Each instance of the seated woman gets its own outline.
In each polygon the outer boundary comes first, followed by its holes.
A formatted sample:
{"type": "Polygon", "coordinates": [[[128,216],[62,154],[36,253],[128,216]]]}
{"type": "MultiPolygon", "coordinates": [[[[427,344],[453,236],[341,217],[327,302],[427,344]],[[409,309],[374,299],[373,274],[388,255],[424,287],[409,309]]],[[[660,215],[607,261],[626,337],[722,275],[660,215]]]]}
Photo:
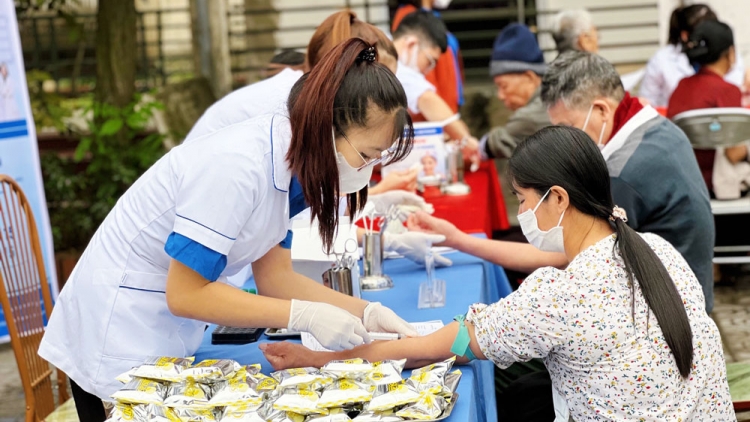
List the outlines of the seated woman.
{"type": "MultiPolygon", "coordinates": [[[[699,24],[691,35],[686,53],[691,62],[700,66],[698,73],[681,81],[670,98],[667,115],[670,119],[683,112],[698,109],[725,107],[742,107],[742,94],[739,88],[723,79],[736,63],[736,54],[732,31],[729,26],[718,21],[708,20],[699,24]]],[[[748,147],[750,141],[740,145],[712,150],[695,150],[697,159],[708,188],[717,199],[737,199],[750,188],[750,162],[748,162],[748,147]]]]}
{"type": "Polygon", "coordinates": [[[550,371],[555,394],[567,405],[558,407],[565,419],[592,420],[604,415],[611,420],[684,420],[708,418],[713,421],[735,421],[727,382],[721,340],[717,327],[706,313],[701,286],[680,253],[658,235],[636,233],[627,226],[625,213],[612,202],[608,170],[600,152],[589,136],[574,127],[547,127],[520,144],[509,162],[509,176],[520,202],[519,221],[530,243],[543,250],[564,252],[571,262],[567,269],[541,268],[529,276],[517,291],[493,305],[473,304],[466,314],[432,335],[389,342],[378,342],[342,352],[317,353],[292,343],[260,345],[273,368],[321,366],[331,360],[358,357],[374,360],[407,358],[410,368],[458,355],[460,363],[475,359],[489,359],[503,369],[515,362],[542,358],[550,371]]]}

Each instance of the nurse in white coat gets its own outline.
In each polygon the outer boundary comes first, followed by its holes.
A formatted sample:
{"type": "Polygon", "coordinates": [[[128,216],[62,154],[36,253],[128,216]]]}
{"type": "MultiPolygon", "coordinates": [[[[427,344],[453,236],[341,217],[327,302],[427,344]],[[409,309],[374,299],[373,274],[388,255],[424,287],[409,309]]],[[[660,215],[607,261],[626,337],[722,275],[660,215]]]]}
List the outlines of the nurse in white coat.
{"type": "Polygon", "coordinates": [[[371,331],[417,335],[413,328],[387,308],[335,292],[293,271],[289,252],[291,216],[309,206],[319,221],[323,245],[331,246],[338,221],[338,194],[347,194],[352,215],[364,206],[369,178],[375,163],[400,160],[411,150],[412,138],[403,126],[411,126],[402,86],[388,69],[375,61],[376,49],[356,37],[332,49],[314,70],[302,78],[293,88],[289,116],[267,115],[236,124],[177,147],[164,156],[124,194],[96,232],[61,293],[38,353],[69,375],[79,412],[105,417],[100,399],[106,399],[120,387],[115,377],[151,356],[192,356],[200,344],[207,323],[244,327],[275,327],[310,332],[326,347],[340,350],[370,341],[366,332],[371,331]],[[260,295],[245,294],[221,281],[251,263],[260,295]]]}

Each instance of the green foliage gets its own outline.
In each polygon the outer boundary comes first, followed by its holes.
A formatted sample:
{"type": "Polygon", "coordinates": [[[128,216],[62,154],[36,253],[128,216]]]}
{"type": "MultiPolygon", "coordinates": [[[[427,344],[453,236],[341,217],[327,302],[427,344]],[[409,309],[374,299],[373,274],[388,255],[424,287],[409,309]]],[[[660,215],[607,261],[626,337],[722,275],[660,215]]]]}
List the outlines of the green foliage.
{"type": "Polygon", "coordinates": [[[107,104],[95,103],[90,108],[92,117],[88,124],[90,133],[82,138],[72,160],[48,155],[43,156],[42,161],[46,193],[56,251],[73,249],[81,251],[120,197],[136,180],[144,172],[164,154],[163,135],[146,132],[146,127],[155,110],[164,108],[159,102],[143,102],[141,96],[137,95],[134,101],[121,109],[107,104]]]}
{"type": "Polygon", "coordinates": [[[43,86],[44,82],[52,79],[51,75],[46,72],[38,70],[29,70],[26,75],[32,112],[38,133],[44,128],[53,128],[60,132],[67,132],[67,128],[63,120],[71,115],[71,111],[65,107],[64,100],[62,97],[54,93],[49,93],[44,91],[43,86]]]}

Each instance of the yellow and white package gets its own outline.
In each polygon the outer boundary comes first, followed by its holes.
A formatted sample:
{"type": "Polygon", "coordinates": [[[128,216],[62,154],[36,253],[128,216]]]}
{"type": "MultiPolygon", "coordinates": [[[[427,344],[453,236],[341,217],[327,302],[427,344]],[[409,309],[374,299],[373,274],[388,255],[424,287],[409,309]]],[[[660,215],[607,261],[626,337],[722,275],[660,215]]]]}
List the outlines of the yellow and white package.
{"type": "Polygon", "coordinates": [[[169,409],[160,405],[148,404],[136,404],[116,403],[111,415],[107,422],[169,422],[174,421],[167,415],[172,415],[169,409]]]}
{"type": "Polygon", "coordinates": [[[419,393],[426,392],[436,394],[440,393],[443,389],[445,380],[445,376],[452,367],[456,357],[451,358],[439,363],[429,365],[413,371],[406,383],[412,385],[419,393]]]}
{"type": "Polygon", "coordinates": [[[353,419],[353,422],[399,422],[404,420],[402,417],[396,416],[393,410],[389,410],[381,412],[366,411],[361,413],[353,419]]]}
{"type": "Polygon", "coordinates": [[[256,404],[246,403],[233,405],[225,407],[220,422],[266,422],[265,414],[267,410],[265,404],[261,403],[256,404]]]}
{"type": "Polygon", "coordinates": [[[122,403],[139,404],[162,404],[166,396],[167,386],[160,382],[148,379],[138,378],[133,379],[110,397],[122,403]]]}
{"type": "Polygon", "coordinates": [[[249,376],[257,382],[255,389],[260,392],[272,392],[276,390],[280,383],[275,379],[259,373],[249,376]]]}
{"type": "Polygon", "coordinates": [[[328,415],[313,415],[308,417],[304,422],[350,422],[351,420],[347,413],[344,409],[331,409],[331,413],[328,415]]]}
{"type": "Polygon", "coordinates": [[[459,383],[462,376],[462,372],[457,369],[454,371],[449,373],[445,376],[445,380],[443,388],[440,394],[443,398],[450,399],[456,391],[459,383]]]}
{"type": "Polygon", "coordinates": [[[271,376],[278,381],[281,388],[297,387],[302,389],[317,390],[332,383],[333,381],[331,377],[323,374],[315,368],[308,367],[306,368],[298,368],[279,371],[272,373],[271,376]]]}
{"type": "Polygon", "coordinates": [[[267,415],[267,422],[305,422],[305,416],[293,412],[277,410],[267,415]]]}
{"type": "Polygon", "coordinates": [[[125,384],[129,383],[132,379],[135,372],[137,368],[131,368],[131,369],[117,376],[115,379],[120,382],[124,384],[125,384]]]}
{"type": "Polygon", "coordinates": [[[182,371],[183,378],[188,379],[193,379],[200,382],[215,382],[229,378],[242,368],[236,361],[228,359],[222,359],[218,360],[214,359],[208,359],[210,360],[205,360],[193,366],[182,371]]]}
{"type": "Polygon", "coordinates": [[[249,375],[239,377],[234,377],[227,381],[221,381],[213,385],[213,396],[210,402],[211,406],[227,406],[237,404],[259,404],[263,401],[264,393],[257,388],[260,383],[266,383],[273,386],[271,390],[275,389],[277,382],[269,377],[264,380],[259,380],[249,375]]]}
{"type": "Polygon", "coordinates": [[[247,374],[251,375],[255,375],[260,373],[261,369],[262,369],[260,364],[254,364],[250,365],[246,365],[241,368],[241,370],[244,370],[247,374]]]}
{"type": "Polygon", "coordinates": [[[181,373],[191,365],[195,358],[156,357],[152,357],[147,359],[144,363],[136,368],[131,375],[133,377],[145,378],[159,381],[178,382],[182,380],[181,373]]]}
{"type": "Polygon", "coordinates": [[[406,363],[406,359],[401,360],[389,360],[373,363],[373,371],[368,374],[366,378],[367,382],[376,386],[396,383],[402,380],[401,374],[406,363]]]}
{"type": "Polygon", "coordinates": [[[397,412],[396,414],[401,417],[414,420],[433,420],[437,418],[442,414],[446,407],[446,403],[445,399],[437,395],[427,393],[421,395],[420,399],[415,403],[397,412]]]}
{"type": "Polygon", "coordinates": [[[364,385],[356,381],[347,379],[340,379],[325,388],[318,402],[318,406],[322,408],[340,408],[346,406],[367,402],[371,400],[373,395],[371,386],[364,385]]]}
{"type": "Polygon", "coordinates": [[[420,395],[414,388],[403,381],[392,384],[378,386],[372,399],[366,409],[375,412],[380,412],[404,405],[414,403],[419,399],[420,395]]]}
{"type": "Polygon", "coordinates": [[[281,391],[283,392],[273,404],[273,409],[297,413],[305,416],[309,415],[318,414],[325,415],[329,413],[327,409],[323,409],[318,406],[319,394],[315,391],[305,389],[292,388],[281,391]]]}
{"type": "Polygon", "coordinates": [[[373,365],[366,360],[356,358],[358,359],[332,361],[325,365],[321,370],[324,374],[331,375],[332,378],[339,379],[344,378],[358,380],[365,378],[367,374],[373,371],[373,365]]]}
{"type": "Polygon", "coordinates": [[[205,384],[199,383],[189,378],[188,380],[177,383],[173,383],[168,386],[167,395],[164,401],[164,405],[170,407],[193,407],[204,408],[208,406],[211,398],[211,387],[205,384]]]}
{"type": "Polygon", "coordinates": [[[211,408],[205,408],[201,409],[197,408],[173,408],[172,411],[180,422],[214,422],[218,421],[217,413],[215,409],[211,408]]]}

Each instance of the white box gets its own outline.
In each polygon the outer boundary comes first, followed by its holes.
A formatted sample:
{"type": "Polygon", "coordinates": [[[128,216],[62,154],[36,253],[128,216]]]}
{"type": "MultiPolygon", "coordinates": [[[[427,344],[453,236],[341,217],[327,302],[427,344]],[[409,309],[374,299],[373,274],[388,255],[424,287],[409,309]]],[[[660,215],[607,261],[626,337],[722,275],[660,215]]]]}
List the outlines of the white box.
{"type": "Polygon", "coordinates": [[[446,151],[444,139],[443,122],[420,122],[414,124],[414,145],[410,154],[402,161],[383,167],[381,171],[384,178],[389,171],[400,170],[407,170],[416,164],[422,164],[423,169],[418,176],[419,180],[423,181],[434,180],[445,180],[446,176],[446,151]]]}
{"type": "MultiPolygon", "coordinates": [[[[323,252],[323,243],[318,231],[317,219],[311,224],[309,219],[299,219],[293,221],[292,226],[293,238],[291,252],[294,271],[323,284],[322,275],[335,264],[337,258],[334,254],[329,255],[323,252]]],[[[350,223],[349,217],[341,216],[339,222],[339,226],[334,244],[334,252],[339,253],[343,251],[348,239],[350,248],[355,251],[346,255],[353,257],[355,263],[351,271],[354,296],[361,297],[359,279],[359,267],[360,251],[357,240],[357,226],[350,223]],[[357,245],[356,249],[351,247],[357,245]]]]}

